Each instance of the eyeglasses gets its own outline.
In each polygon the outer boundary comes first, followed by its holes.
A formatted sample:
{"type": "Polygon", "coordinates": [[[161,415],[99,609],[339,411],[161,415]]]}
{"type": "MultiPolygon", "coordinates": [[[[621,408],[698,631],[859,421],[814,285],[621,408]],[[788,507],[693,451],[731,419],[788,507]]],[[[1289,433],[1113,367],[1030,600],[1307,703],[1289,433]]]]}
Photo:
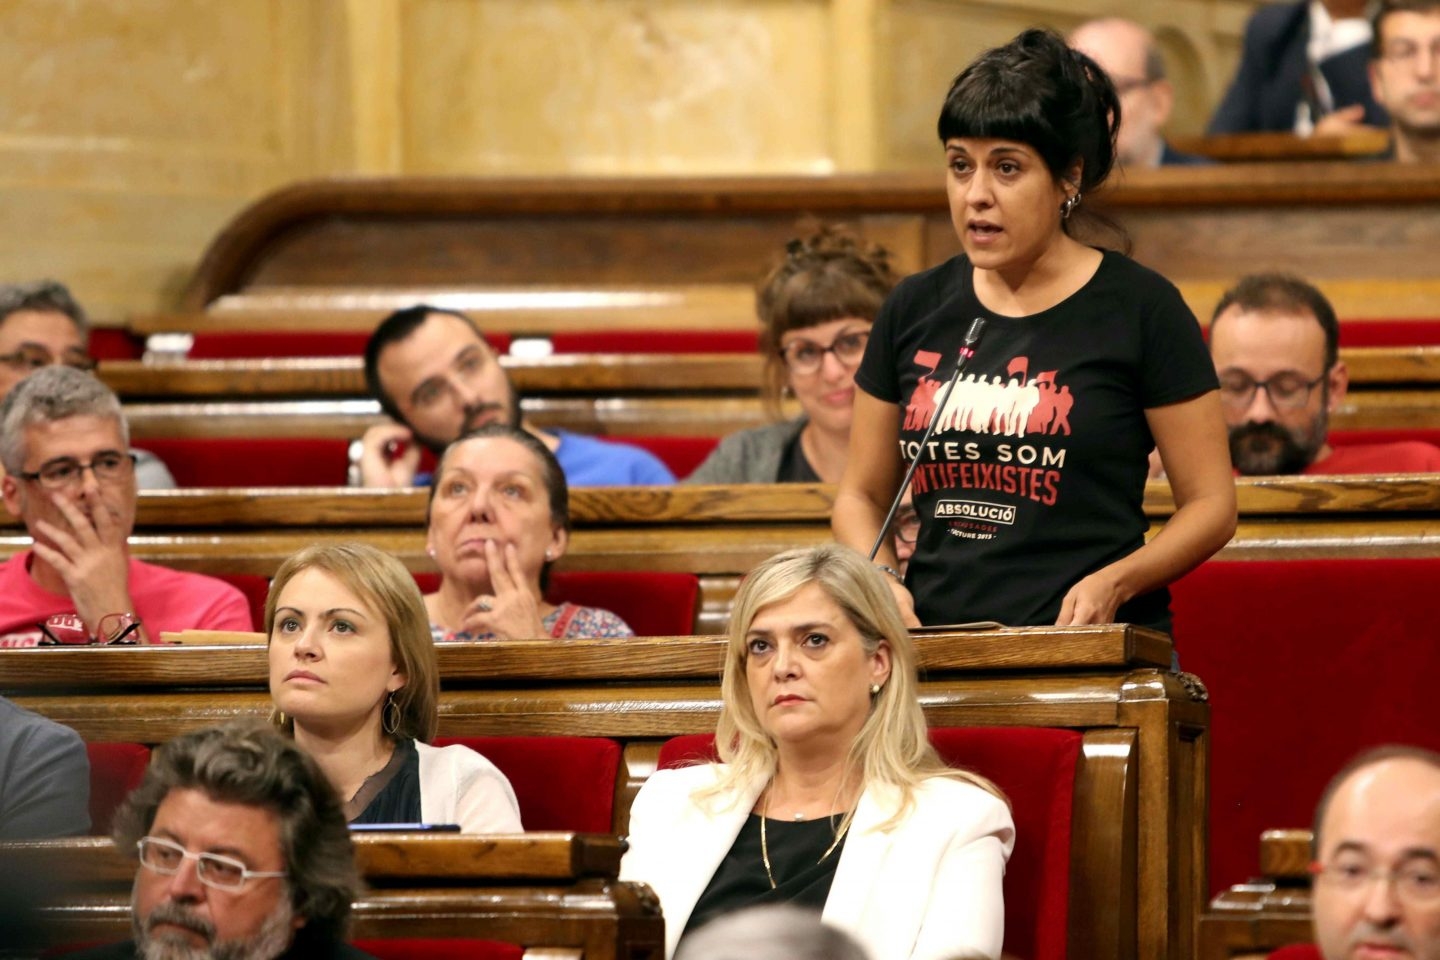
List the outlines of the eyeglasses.
{"type": "Polygon", "coordinates": [[[1302,408],[1308,403],[1311,391],[1325,379],[1325,374],[1307,382],[1300,374],[1288,372],[1278,374],[1264,381],[1258,381],[1242,371],[1228,371],[1220,376],[1220,396],[1223,404],[1233,409],[1242,410],[1249,407],[1254,400],[1257,390],[1263,389],[1276,410],[1294,410],[1302,408]]]}
{"type": "Polygon", "coordinates": [[[1123,96],[1127,94],[1153,85],[1157,81],[1144,77],[1123,77],[1111,75],[1112,83],[1118,96],[1123,96]]]}
{"type": "Polygon", "coordinates": [[[9,354],[0,354],[0,363],[16,371],[29,372],[58,363],[87,372],[93,371],[97,366],[96,361],[88,357],[77,355],[67,355],[58,361],[46,348],[26,344],[9,354]]]}
{"type": "Polygon", "coordinates": [[[907,509],[902,508],[901,512],[896,517],[893,523],[894,533],[902,542],[914,544],[917,540],[920,527],[920,523],[917,512],[913,508],[907,509]]]}
{"type": "MultiPolygon", "coordinates": [[[[1417,61],[1422,50],[1427,50],[1426,46],[1410,40],[1396,40],[1383,45],[1380,55],[1381,59],[1394,64],[1408,65],[1417,61]]],[[[1428,51],[1432,61],[1440,61],[1440,38],[1435,38],[1428,44],[1428,51]]]]}
{"type": "Polygon", "coordinates": [[[34,481],[38,480],[43,487],[54,490],[69,488],[82,482],[84,471],[89,470],[93,473],[98,483],[118,483],[133,477],[136,460],[136,455],[128,453],[107,452],[96,455],[89,463],[82,463],[72,458],[60,458],[46,463],[34,472],[22,472],[18,475],[25,480],[34,481]]]}
{"type": "Polygon", "coordinates": [[[199,880],[210,887],[233,892],[242,889],[250,878],[277,878],[286,876],[285,871],[253,871],[236,859],[213,853],[192,853],[179,844],[161,838],[146,836],[137,841],[140,863],[146,868],[161,875],[172,876],[179,872],[184,860],[194,859],[197,863],[196,872],[199,880]]]}
{"type": "Polygon", "coordinates": [[[1312,863],[1308,869],[1317,880],[1342,891],[1355,892],[1370,888],[1377,880],[1391,883],[1398,898],[1412,904],[1429,904],[1440,901],[1440,869],[1432,862],[1405,864],[1397,868],[1375,867],[1363,862],[1342,859],[1328,864],[1312,863]]]}
{"type": "Polygon", "coordinates": [[[43,635],[38,643],[42,646],[59,645],[86,645],[102,643],[109,645],[135,645],[139,639],[135,636],[141,625],[141,620],[132,613],[114,613],[101,617],[95,637],[91,636],[82,619],[77,614],[56,614],[37,624],[43,635]]]}
{"type": "Polygon", "coordinates": [[[863,355],[870,333],[869,329],[841,334],[828,346],[823,347],[812,341],[801,339],[793,341],[781,348],[780,354],[789,370],[797,374],[812,374],[820,369],[825,353],[833,353],[841,364],[850,367],[857,366],[863,355]]]}

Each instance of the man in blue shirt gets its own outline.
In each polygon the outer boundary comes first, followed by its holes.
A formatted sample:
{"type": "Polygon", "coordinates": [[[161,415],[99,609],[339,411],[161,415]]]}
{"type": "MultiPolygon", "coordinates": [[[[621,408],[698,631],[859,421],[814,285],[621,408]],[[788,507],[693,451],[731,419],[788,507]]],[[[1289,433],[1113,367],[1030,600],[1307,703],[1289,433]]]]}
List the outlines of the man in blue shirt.
{"type": "Polygon", "coordinates": [[[519,397],[498,357],[472,319],[461,313],[422,304],[396,311],[381,322],[367,344],[365,359],[366,386],[395,423],[372,426],[361,439],[360,484],[367,487],[406,487],[428,479],[419,476],[419,444],[438,454],[453,440],[481,426],[497,422],[519,427],[539,438],[555,453],[570,486],[657,485],[674,483],[674,476],[657,457],[640,448],[561,431],[543,431],[523,421],[519,397]]]}

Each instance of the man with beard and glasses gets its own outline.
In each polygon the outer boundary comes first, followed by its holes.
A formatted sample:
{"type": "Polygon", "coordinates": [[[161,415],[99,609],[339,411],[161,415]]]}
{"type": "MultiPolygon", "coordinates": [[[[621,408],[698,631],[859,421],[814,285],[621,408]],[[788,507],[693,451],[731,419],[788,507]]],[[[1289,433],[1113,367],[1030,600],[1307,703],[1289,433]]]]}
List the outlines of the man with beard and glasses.
{"type": "Polygon", "coordinates": [[[258,721],[239,721],[177,737],[156,751],[143,780],[117,813],[113,834],[117,846],[140,859],[132,893],[133,940],[67,956],[79,960],[362,960],[369,956],[342,942],[352,903],[361,888],[349,833],[338,796],[313,760],[272,728],[258,721]]]}
{"type": "Polygon", "coordinates": [[[1370,80],[1375,99],[1390,115],[1393,159],[1402,163],[1440,163],[1440,0],[1383,0],[1372,15],[1373,42],[1370,66],[1370,80]]]}
{"type": "Polygon", "coordinates": [[[1440,754],[1410,746],[1387,746],[1366,751],[1341,770],[1325,789],[1316,812],[1311,872],[1314,876],[1312,907],[1316,945],[1286,947],[1272,955],[1273,960],[1400,958],[1440,960],[1440,754]]]}
{"type": "Polygon", "coordinates": [[[1244,277],[1220,298],[1210,327],[1209,345],[1219,380],[1233,466],[1240,475],[1440,472],[1440,448],[1418,441],[1332,447],[1328,441],[1328,416],[1343,402],[1349,376],[1338,356],[1339,326],[1334,310],[1317,288],[1295,277],[1281,274],[1257,274],[1244,277]]]}
{"type": "Polygon", "coordinates": [[[429,481],[419,474],[420,444],[438,456],[450,442],[482,426],[496,422],[526,430],[544,443],[556,456],[570,486],[673,485],[675,477],[657,457],[636,447],[561,431],[543,431],[523,421],[520,399],[498,357],[472,319],[462,313],[422,304],[397,311],[384,319],[370,338],[365,353],[366,386],[394,423],[372,426],[362,438],[358,482],[364,487],[405,487],[429,481]]]}

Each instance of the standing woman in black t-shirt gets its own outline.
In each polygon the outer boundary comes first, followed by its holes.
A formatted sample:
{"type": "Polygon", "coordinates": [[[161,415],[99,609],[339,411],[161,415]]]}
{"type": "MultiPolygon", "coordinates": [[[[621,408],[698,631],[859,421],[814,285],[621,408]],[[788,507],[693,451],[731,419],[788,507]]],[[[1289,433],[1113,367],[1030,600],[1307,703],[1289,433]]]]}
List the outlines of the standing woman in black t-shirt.
{"type": "MultiPolygon", "coordinates": [[[[921,624],[990,619],[1012,624],[1134,622],[1169,628],[1167,584],[1218,550],[1235,530],[1234,490],[1214,375],[1197,323],[1172,284],[1119,254],[1090,247],[1070,235],[1084,199],[1102,185],[1112,167],[1120,109],[1113,85],[1095,64],[1049,31],[1031,30],[974,61],[952,84],[939,120],[951,214],[964,254],[902,282],[880,312],[858,374],[850,457],[836,500],[832,526],[839,541],[869,551],[910,459],[920,460],[912,489],[922,528],[899,599],[921,624]],[[1151,445],[1159,446],[1178,508],[1161,533],[1148,543],[1141,504],[1151,445]],[[980,345],[951,393],[945,393],[965,331],[976,316],[988,321],[980,345]],[[924,450],[918,445],[939,403],[938,429],[924,450]]],[[[885,543],[876,563],[896,566],[891,544],[885,543]]]]}

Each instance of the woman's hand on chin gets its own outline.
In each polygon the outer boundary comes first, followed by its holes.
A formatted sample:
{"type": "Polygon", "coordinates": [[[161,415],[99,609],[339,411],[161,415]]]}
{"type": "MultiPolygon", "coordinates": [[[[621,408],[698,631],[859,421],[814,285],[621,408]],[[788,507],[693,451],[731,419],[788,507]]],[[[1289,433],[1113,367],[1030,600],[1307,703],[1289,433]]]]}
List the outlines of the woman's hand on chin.
{"type": "Polygon", "coordinates": [[[541,600],[519,566],[518,554],[513,544],[498,546],[494,540],[487,540],[484,548],[494,594],[481,594],[466,607],[460,629],[473,635],[492,634],[498,639],[507,640],[543,638],[547,636],[541,617],[541,600]]]}

